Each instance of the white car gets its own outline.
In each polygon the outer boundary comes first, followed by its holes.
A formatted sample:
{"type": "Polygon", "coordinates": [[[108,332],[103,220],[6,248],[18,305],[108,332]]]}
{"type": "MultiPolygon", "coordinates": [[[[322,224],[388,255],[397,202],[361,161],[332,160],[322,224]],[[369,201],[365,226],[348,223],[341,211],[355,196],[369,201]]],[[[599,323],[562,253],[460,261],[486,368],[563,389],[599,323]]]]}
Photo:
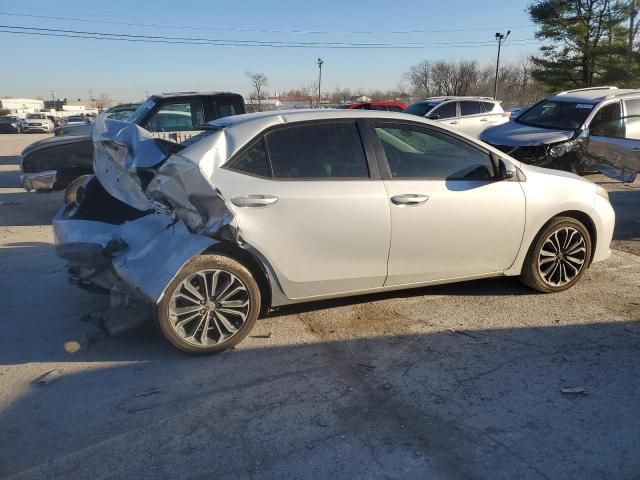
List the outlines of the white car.
{"type": "Polygon", "coordinates": [[[47,118],[46,114],[42,113],[33,113],[27,115],[25,119],[22,123],[22,133],[37,132],[46,133],[53,132],[54,128],[54,124],[47,118]]]}
{"type": "Polygon", "coordinates": [[[85,116],[79,115],[73,115],[67,117],[65,123],[65,125],[69,126],[80,125],[84,125],[89,123],[85,116]]]}
{"type": "Polygon", "coordinates": [[[508,122],[511,116],[509,112],[505,112],[499,102],[489,97],[457,97],[433,97],[414,103],[404,110],[404,113],[420,116],[441,123],[450,128],[458,129],[462,132],[475,137],[479,136],[481,132],[488,128],[508,122]]]}
{"type": "Polygon", "coordinates": [[[57,253],[68,261],[71,282],[93,290],[102,289],[128,305],[147,305],[154,310],[162,332],[173,345],[190,353],[209,353],[229,349],[248,334],[261,311],[288,304],[491,277],[519,276],[524,283],[541,292],[559,292],[576,284],[590,264],[608,258],[615,217],[606,190],[573,174],[525,165],[484,143],[427,120],[398,113],[358,110],[268,112],[222,118],[209,123],[208,130],[178,146],[155,138],[139,126],[98,117],[94,131],[95,176],[68,194],[71,201],[53,220],[57,253]]]}

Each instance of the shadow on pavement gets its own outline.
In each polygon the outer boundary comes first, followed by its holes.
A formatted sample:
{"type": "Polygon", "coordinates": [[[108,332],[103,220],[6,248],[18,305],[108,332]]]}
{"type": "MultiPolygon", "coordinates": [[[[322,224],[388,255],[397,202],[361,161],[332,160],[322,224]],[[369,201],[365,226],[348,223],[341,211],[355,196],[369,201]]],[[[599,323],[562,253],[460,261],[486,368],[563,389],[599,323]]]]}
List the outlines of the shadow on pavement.
{"type": "MultiPolygon", "coordinates": [[[[69,371],[53,384],[29,387],[22,398],[6,408],[0,420],[0,476],[5,477],[27,469],[22,478],[226,478],[633,478],[640,469],[640,413],[637,400],[640,393],[640,324],[636,321],[537,328],[490,329],[455,332],[439,332],[334,340],[321,317],[307,319],[319,336],[319,343],[245,348],[206,358],[188,357],[151,340],[127,340],[130,362],[115,362],[113,366],[76,373],[69,371]]],[[[89,351],[76,360],[90,362],[106,354],[89,351]]]]}

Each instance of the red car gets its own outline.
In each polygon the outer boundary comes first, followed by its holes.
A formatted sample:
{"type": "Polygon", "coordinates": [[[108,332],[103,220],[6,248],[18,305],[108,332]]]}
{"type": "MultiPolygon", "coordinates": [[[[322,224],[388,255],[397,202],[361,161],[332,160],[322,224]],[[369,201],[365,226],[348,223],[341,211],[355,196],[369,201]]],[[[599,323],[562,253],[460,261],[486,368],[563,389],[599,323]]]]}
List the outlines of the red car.
{"type": "Polygon", "coordinates": [[[339,108],[352,109],[379,110],[386,111],[400,112],[406,109],[408,105],[404,102],[390,101],[374,101],[370,102],[360,102],[344,105],[339,108]]]}

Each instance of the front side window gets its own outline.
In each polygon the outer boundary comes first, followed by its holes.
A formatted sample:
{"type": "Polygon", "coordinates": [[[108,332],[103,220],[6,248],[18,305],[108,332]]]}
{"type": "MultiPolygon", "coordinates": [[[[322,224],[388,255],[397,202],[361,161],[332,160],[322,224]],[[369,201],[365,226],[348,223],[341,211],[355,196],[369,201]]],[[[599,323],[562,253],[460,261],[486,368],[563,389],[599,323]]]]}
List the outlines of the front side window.
{"type": "Polygon", "coordinates": [[[456,102],[450,102],[441,105],[432,112],[429,116],[429,119],[433,114],[433,116],[437,115],[437,119],[443,119],[452,118],[457,116],[456,107],[456,102]]]}
{"type": "Polygon", "coordinates": [[[595,127],[590,129],[590,134],[596,136],[634,140],[640,140],[640,116],[632,116],[630,117],[620,118],[605,122],[601,122],[595,127]]]}
{"type": "Polygon", "coordinates": [[[280,128],[269,133],[265,136],[268,153],[275,179],[365,178],[369,178],[369,171],[361,139],[356,124],[352,122],[336,122],[304,125],[280,128]]]}
{"type": "Polygon", "coordinates": [[[604,106],[598,110],[591,121],[589,128],[592,129],[597,129],[601,126],[616,121],[622,118],[621,111],[620,102],[609,104],[604,106]]]}
{"type": "Polygon", "coordinates": [[[198,130],[204,123],[204,109],[201,101],[189,101],[191,102],[171,103],[163,105],[149,120],[147,125],[147,129],[152,132],[172,132],[198,130]]]}
{"type": "Polygon", "coordinates": [[[406,110],[405,108],[404,113],[411,114],[419,116],[424,116],[438,105],[440,103],[434,102],[420,102],[422,103],[417,103],[410,105],[406,110]]]}
{"type": "Polygon", "coordinates": [[[460,101],[461,116],[477,115],[485,112],[484,110],[479,102],[473,101],[460,101]]]}
{"type": "Polygon", "coordinates": [[[640,114],[640,98],[636,98],[636,99],[625,100],[626,115],[629,116],[639,116],[640,114]]]}
{"type": "Polygon", "coordinates": [[[381,141],[390,170],[392,178],[405,179],[417,178],[422,179],[477,180],[489,180],[495,176],[493,162],[488,154],[460,140],[442,133],[417,126],[402,124],[378,124],[375,129],[377,137],[381,141]]]}

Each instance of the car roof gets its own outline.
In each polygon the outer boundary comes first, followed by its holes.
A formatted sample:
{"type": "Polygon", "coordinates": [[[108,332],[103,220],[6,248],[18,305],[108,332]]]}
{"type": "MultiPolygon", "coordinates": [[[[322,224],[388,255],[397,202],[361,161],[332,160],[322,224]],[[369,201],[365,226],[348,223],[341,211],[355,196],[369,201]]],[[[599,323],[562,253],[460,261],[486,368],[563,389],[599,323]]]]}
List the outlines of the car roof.
{"type": "Polygon", "coordinates": [[[150,97],[160,99],[175,97],[205,96],[222,95],[241,95],[235,92],[223,91],[184,91],[180,92],[164,92],[159,94],[155,94],[150,97]]]}
{"type": "Polygon", "coordinates": [[[573,102],[590,102],[597,103],[607,99],[636,95],[640,96],[640,89],[619,89],[615,87],[591,87],[593,88],[588,88],[572,90],[561,92],[548,98],[550,100],[573,102]]]}
{"type": "Polygon", "coordinates": [[[476,96],[441,96],[439,97],[430,97],[415,103],[424,103],[441,102],[453,100],[460,101],[458,100],[463,100],[484,101],[489,102],[500,103],[501,102],[490,97],[476,96]]]}

